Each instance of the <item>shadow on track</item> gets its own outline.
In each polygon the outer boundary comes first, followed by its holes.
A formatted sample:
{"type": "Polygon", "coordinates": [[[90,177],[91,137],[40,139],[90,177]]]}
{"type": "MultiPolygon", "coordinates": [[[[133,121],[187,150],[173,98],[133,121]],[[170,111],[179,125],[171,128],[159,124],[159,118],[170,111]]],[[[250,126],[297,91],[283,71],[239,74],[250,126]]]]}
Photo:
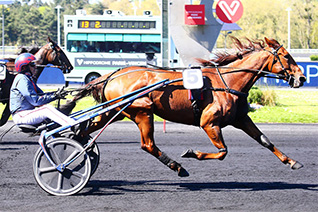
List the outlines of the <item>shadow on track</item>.
{"type": "Polygon", "coordinates": [[[6,142],[0,142],[0,145],[38,145],[40,144],[36,141],[10,141],[6,142]]]}
{"type": "Polygon", "coordinates": [[[177,188],[178,192],[187,191],[208,191],[213,192],[238,190],[239,191],[258,191],[281,190],[288,190],[297,189],[317,191],[318,189],[318,184],[300,184],[281,182],[218,182],[196,183],[182,183],[167,183],[167,181],[162,181],[158,180],[154,181],[108,181],[92,180],[85,188],[89,190],[81,193],[77,195],[117,195],[129,192],[171,192],[177,188]]]}

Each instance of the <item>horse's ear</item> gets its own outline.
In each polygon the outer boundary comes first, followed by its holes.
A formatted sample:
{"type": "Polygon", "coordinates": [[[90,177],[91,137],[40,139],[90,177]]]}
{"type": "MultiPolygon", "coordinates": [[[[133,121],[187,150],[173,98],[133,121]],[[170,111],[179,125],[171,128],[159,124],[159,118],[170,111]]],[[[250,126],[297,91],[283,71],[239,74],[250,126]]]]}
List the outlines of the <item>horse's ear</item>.
{"type": "Polygon", "coordinates": [[[268,46],[272,48],[276,49],[281,46],[280,45],[275,39],[269,39],[265,37],[265,40],[268,46]]]}
{"type": "Polygon", "coordinates": [[[48,35],[47,41],[49,42],[53,42],[53,41],[48,35]]]}

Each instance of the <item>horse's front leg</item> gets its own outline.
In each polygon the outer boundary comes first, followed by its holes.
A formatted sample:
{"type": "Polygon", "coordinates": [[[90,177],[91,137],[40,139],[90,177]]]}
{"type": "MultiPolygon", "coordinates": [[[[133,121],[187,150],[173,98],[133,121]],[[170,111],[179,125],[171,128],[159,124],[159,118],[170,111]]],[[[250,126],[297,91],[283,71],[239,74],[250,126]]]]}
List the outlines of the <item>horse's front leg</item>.
{"type": "Polygon", "coordinates": [[[198,151],[193,151],[195,150],[190,149],[183,153],[181,156],[187,158],[195,158],[199,160],[217,159],[222,160],[224,159],[227,154],[227,148],[224,142],[220,126],[214,125],[216,126],[213,126],[207,125],[203,127],[204,130],[207,134],[211,141],[214,145],[216,147],[219,149],[219,153],[206,153],[198,151]]]}
{"type": "MultiPolygon", "coordinates": [[[[161,162],[167,166],[171,169],[178,172],[178,176],[182,177],[186,177],[190,174],[178,163],[170,158],[155,145],[154,136],[154,132],[153,113],[149,110],[141,110],[136,113],[136,115],[132,115],[133,113],[128,112],[127,117],[131,118],[137,125],[140,131],[141,135],[141,148],[155,157],[161,162]]],[[[126,113],[125,111],[124,114],[126,113]]]]}
{"type": "Polygon", "coordinates": [[[298,169],[303,167],[304,166],[300,163],[288,157],[274,146],[270,141],[257,127],[250,118],[250,117],[246,115],[245,117],[239,120],[237,120],[233,126],[237,128],[241,129],[250,136],[258,142],[258,143],[267,148],[275,154],[284,164],[288,164],[293,169],[298,169]]]}

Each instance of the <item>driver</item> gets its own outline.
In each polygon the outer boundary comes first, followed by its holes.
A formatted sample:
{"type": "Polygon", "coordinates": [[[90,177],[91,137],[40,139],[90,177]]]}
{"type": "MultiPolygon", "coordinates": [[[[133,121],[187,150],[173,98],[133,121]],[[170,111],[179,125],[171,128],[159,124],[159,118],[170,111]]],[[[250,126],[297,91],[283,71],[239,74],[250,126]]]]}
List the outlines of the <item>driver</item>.
{"type": "Polygon", "coordinates": [[[32,75],[34,75],[36,68],[34,61],[36,60],[35,56],[29,53],[25,53],[18,56],[15,61],[15,68],[18,73],[15,78],[12,85],[10,92],[10,111],[12,115],[12,119],[16,125],[26,124],[27,125],[37,125],[41,123],[48,118],[62,126],[73,125],[77,122],[75,120],[65,115],[51,105],[47,104],[57,99],[66,97],[60,91],[44,93],[33,80],[32,75]]]}

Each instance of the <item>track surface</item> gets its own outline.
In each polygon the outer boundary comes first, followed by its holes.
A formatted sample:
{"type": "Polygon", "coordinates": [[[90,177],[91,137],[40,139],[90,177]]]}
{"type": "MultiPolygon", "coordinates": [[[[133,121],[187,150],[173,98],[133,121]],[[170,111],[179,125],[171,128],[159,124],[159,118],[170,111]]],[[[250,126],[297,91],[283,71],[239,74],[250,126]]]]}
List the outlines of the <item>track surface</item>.
{"type": "MultiPolygon", "coordinates": [[[[140,149],[139,132],[136,126],[130,122],[120,122],[109,126],[97,142],[101,152],[101,161],[99,167],[85,188],[77,195],[66,197],[57,197],[46,194],[35,182],[32,169],[33,157],[38,148],[37,137],[28,137],[15,128],[5,136],[0,144],[0,211],[139,211],[266,211],[318,211],[318,124],[305,124],[258,124],[259,127],[282,152],[305,165],[302,169],[294,171],[284,165],[269,151],[261,146],[241,131],[228,126],[223,131],[225,141],[229,149],[229,153],[224,161],[200,161],[193,159],[180,158],[180,153],[189,148],[212,152],[216,151],[203,131],[196,127],[167,123],[167,133],[162,133],[162,123],[155,123],[155,136],[157,145],[172,158],[183,164],[190,174],[188,178],[179,178],[176,173],[167,168],[156,159],[140,149]]],[[[12,121],[0,129],[0,133],[12,125],[12,121]]]]}

